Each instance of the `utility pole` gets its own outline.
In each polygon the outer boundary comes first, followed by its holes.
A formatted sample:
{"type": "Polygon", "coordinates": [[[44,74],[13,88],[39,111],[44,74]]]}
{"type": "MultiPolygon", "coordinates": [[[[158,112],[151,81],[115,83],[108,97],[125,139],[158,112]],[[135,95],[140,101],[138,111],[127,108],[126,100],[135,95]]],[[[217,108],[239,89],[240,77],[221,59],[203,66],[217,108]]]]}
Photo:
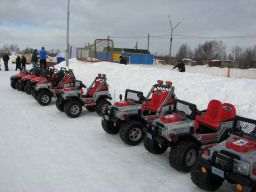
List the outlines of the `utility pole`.
{"type": "Polygon", "coordinates": [[[168,64],[171,65],[171,57],[172,43],[172,35],[175,28],[177,28],[177,27],[184,19],[184,17],[176,24],[174,28],[172,26],[171,20],[171,16],[168,16],[170,22],[171,30],[170,46],[169,53],[169,59],[168,64]]]}
{"type": "Polygon", "coordinates": [[[150,34],[148,34],[148,42],[147,47],[147,51],[149,51],[149,44],[150,34]]]}
{"type": "Polygon", "coordinates": [[[136,45],[135,48],[137,51],[138,45],[138,41],[136,41],[136,45]]]}
{"type": "Polygon", "coordinates": [[[107,62],[109,59],[109,50],[110,52],[109,42],[110,36],[108,36],[107,41],[107,62]]]}
{"type": "Polygon", "coordinates": [[[69,19],[70,13],[69,12],[70,4],[70,0],[68,0],[68,4],[67,19],[67,27],[66,42],[66,65],[68,69],[69,67],[69,19]]]}

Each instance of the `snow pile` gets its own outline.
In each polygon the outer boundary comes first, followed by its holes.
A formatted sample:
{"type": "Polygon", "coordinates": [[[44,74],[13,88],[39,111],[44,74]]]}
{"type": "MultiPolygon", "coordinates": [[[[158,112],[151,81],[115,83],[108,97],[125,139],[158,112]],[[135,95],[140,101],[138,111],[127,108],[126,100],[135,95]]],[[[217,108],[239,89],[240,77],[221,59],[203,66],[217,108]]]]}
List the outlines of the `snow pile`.
{"type": "MultiPolygon", "coordinates": [[[[19,72],[14,71],[15,65],[9,64],[10,71],[0,71],[1,104],[0,118],[0,192],[100,192],[104,191],[119,192],[140,192],[144,191],[153,192],[157,191],[162,192],[176,191],[197,192],[201,190],[191,182],[190,173],[181,173],[170,167],[168,160],[168,151],[161,155],[154,155],[145,150],[143,144],[133,147],[124,144],[118,135],[109,135],[101,128],[101,118],[96,113],[88,112],[84,107],[81,116],[75,119],[69,118],[63,113],[57,110],[54,98],[50,105],[43,107],[31,96],[10,87],[10,76],[19,72]]],[[[151,87],[158,79],[172,81],[175,88],[176,97],[196,104],[201,109],[205,109],[212,98],[235,104],[238,114],[246,117],[255,118],[256,114],[255,104],[256,96],[256,80],[228,78],[178,72],[156,66],[123,65],[105,62],[91,63],[70,59],[70,66],[77,78],[89,86],[98,73],[106,73],[112,96],[116,101],[120,93],[124,94],[126,88],[140,90],[147,94],[151,87]]],[[[228,192],[235,191],[235,186],[225,182],[218,192],[228,192]]],[[[65,61],[55,67],[65,67],[65,61]]],[[[30,68],[31,64],[26,66],[30,68]]]]}
{"type": "MultiPolygon", "coordinates": [[[[184,73],[180,73],[175,70],[165,69],[160,66],[136,65],[123,65],[107,62],[91,63],[82,61],[78,61],[71,58],[69,68],[74,70],[76,78],[83,81],[88,87],[99,72],[107,75],[107,81],[110,86],[110,92],[115,101],[117,101],[119,94],[124,94],[126,89],[140,90],[146,95],[152,86],[157,80],[172,81],[175,88],[175,92],[177,97],[197,105],[200,110],[206,109],[210,100],[215,99],[219,100],[223,103],[231,103],[235,106],[239,115],[252,118],[256,118],[256,108],[254,105],[256,102],[256,80],[231,78],[198,74],[184,73]]],[[[65,62],[61,62],[56,68],[65,67],[65,62]]]]}

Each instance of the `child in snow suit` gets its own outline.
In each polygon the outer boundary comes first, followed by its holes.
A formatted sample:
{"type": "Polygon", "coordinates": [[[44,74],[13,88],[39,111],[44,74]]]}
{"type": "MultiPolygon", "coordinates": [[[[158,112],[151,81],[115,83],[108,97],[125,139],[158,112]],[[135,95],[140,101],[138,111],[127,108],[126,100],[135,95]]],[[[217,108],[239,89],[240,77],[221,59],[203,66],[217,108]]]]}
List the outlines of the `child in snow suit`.
{"type": "Polygon", "coordinates": [[[21,60],[22,66],[22,68],[26,69],[26,63],[27,61],[24,55],[23,55],[21,60]]]}
{"type": "Polygon", "coordinates": [[[9,57],[7,53],[5,53],[3,57],[4,64],[5,68],[5,71],[9,71],[8,66],[9,57]]]}
{"type": "Polygon", "coordinates": [[[17,56],[16,61],[16,69],[14,70],[21,69],[21,61],[19,56],[17,56]]]}

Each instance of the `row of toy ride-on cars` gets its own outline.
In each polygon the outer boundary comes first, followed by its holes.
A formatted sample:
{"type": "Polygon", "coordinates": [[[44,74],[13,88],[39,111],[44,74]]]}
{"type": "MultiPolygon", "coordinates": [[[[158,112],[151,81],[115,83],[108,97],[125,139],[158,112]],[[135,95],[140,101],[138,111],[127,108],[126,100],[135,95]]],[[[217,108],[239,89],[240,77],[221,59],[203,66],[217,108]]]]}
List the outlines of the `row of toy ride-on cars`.
{"type": "Polygon", "coordinates": [[[52,97],[56,97],[56,106],[58,110],[65,112],[67,116],[74,118],[79,116],[82,110],[82,106],[86,107],[88,111],[96,111],[100,115],[102,115],[104,110],[107,105],[111,105],[108,99],[112,99],[108,88],[107,79],[105,74],[98,74],[98,75],[86,91],[82,89],[87,87],[81,81],[77,80],[74,75],[73,70],[64,68],[62,67],[59,71],[53,67],[49,67],[45,70],[41,69],[33,69],[29,71],[22,70],[19,74],[11,76],[11,87],[15,89],[16,88],[21,91],[25,91],[27,94],[31,94],[38,102],[40,104],[44,106],[51,104],[52,97]]]}
{"type": "Polygon", "coordinates": [[[217,190],[225,179],[232,183],[238,183],[238,189],[242,189],[242,186],[250,187],[255,191],[256,183],[256,141],[250,141],[256,139],[256,121],[236,116],[236,109],[232,104],[226,103],[222,103],[216,99],[210,101],[206,110],[199,111],[196,105],[179,99],[175,98],[174,89],[171,82],[167,82],[164,86],[162,81],[158,81],[152,88],[146,97],[143,97],[143,92],[127,89],[125,93],[125,97],[123,101],[120,94],[120,102],[117,102],[113,105],[106,107],[102,121],[102,128],[109,134],[119,134],[123,142],[129,145],[137,145],[143,140],[145,149],[154,154],[163,154],[170,146],[169,158],[169,162],[172,167],[180,171],[187,172],[192,170],[191,175],[193,182],[203,189],[210,190],[217,190]],[[238,138],[229,134],[237,130],[244,133],[238,138]],[[226,142],[232,143],[225,147],[226,142]],[[205,149],[203,156],[199,155],[205,149]],[[239,146],[245,145],[245,147],[236,147],[239,146]],[[249,150],[246,145],[250,145],[249,150]],[[255,135],[251,133],[255,131],[255,135]]]}
{"type": "Polygon", "coordinates": [[[60,111],[64,111],[69,117],[78,117],[82,110],[82,106],[86,107],[88,111],[97,111],[98,114],[103,116],[102,122],[102,126],[105,131],[110,134],[115,134],[119,133],[123,142],[129,145],[137,145],[143,140],[145,149],[154,154],[163,154],[170,146],[169,158],[169,162],[171,166],[180,171],[187,172],[191,171],[191,177],[193,182],[201,188],[207,190],[217,190],[221,185],[225,179],[231,183],[237,183],[237,190],[243,190],[244,186],[250,187],[254,192],[256,187],[256,121],[246,118],[236,116],[236,109],[232,104],[226,103],[222,103],[217,100],[211,100],[206,110],[199,111],[196,105],[179,99],[175,98],[174,89],[171,82],[167,81],[165,85],[160,80],[153,86],[145,98],[143,92],[126,89],[124,101],[120,95],[120,102],[111,105],[108,99],[111,99],[108,88],[105,75],[98,74],[88,89],[84,91],[85,86],[82,82],[75,79],[72,70],[67,70],[63,68],[59,71],[53,68],[44,73],[46,77],[37,77],[18,86],[17,83],[22,77],[27,75],[27,72],[23,74],[21,73],[11,77],[11,87],[21,89],[29,85],[31,92],[41,105],[48,105],[52,96],[56,96],[56,106],[60,111]],[[39,82],[32,82],[37,78],[44,78],[39,82]]]}

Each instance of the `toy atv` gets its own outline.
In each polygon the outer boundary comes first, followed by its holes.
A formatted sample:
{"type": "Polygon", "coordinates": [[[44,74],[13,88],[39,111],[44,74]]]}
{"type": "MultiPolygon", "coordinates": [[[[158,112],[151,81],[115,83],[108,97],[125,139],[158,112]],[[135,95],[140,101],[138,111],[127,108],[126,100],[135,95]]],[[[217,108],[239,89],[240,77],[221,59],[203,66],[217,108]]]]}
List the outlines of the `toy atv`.
{"type": "Polygon", "coordinates": [[[123,101],[117,102],[113,105],[107,108],[107,109],[102,120],[102,126],[105,131],[110,134],[116,134],[120,131],[120,136],[123,142],[129,145],[137,145],[143,140],[144,134],[142,128],[148,124],[149,122],[162,116],[170,112],[174,97],[175,97],[174,88],[171,82],[167,81],[165,86],[162,81],[159,80],[157,84],[153,85],[146,98],[143,96],[143,92],[127,89],[125,93],[125,100],[123,101]]]}
{"type": "Polygon", "coordinates": [[[150,152],[154,154],[161,154],[165,152],[168,147],[172,147],[169,153],[169,162],[171,166],[180,171],[186,172],[190,171],[198,155],[200,148],[204,148],[215,145],[220,142],[226,139],[232,127],[233,118],[236,116],[236,108],[231,104],[226,103],[222,104],[219,100],[212,100],[209,102],[207,110],[201,111],[197,110],[196,105],[188,102],[177,99],[175,99],[173,112],[158,119],[153,121],[149,126],[144,129],[146,133],[144,140],[144,147],[150,152]]]}
{"type": "Polygon", "coordinates": [[[111,103],[106,99],[112,99],[108,88],[107,79],[105,74],[98,74],[98,75],[94,80],[87,90],[86,94],[84,94],[83,87],[86,88],[86,86],[81,83],[80,88],[78,89],[73,89],[72,87],[68,88],[64,88],[62,91],[57,94],[56,107],[61,111],[66,113],[66,115],[72,118],[76,118],[77,117],[81,114],[82,110],[82,106],[85,106],[87,110],[92,112],[96,111],[98,115],[102,116],[104,109],[111,103]]]}
{"type": "Polygon", "coordinates": [[[199,156],[192,169],[191,174],[191,178],[194,184],[200,187],[201,189],[213,191],[218,189],[222,184],[225,179],[232,184],[236,184],[237,189],[242,192],[245,188],[249,188],[253,191],[256,191],[256,124],[256,120],[246,118],[237,116],[234,121],[232,131],[230,137],[217,145],[208,149],[205,149],[201,155],[199,156]]]}
{"type": "Polygon", "coordinates": [[[51,66],[50,66],[45,69],[47,70],[41,70],[40,74],[41,75],[37,77],[32,79],[29,81],[27,83],[24,88],[24,91],[28,94],[30,95],[31,94],[32,86],[33,88],[36,84],[36,83],[44,81],[46,81],[46,77],[50,76],[51,77],[54,72],[55,74],[58,73],[58,70],[51,66]]]}
{"type": "Polygon", "coordinates": [[[52,97],[56,95],[56,93],[60,92],[63,88],[64,87],[64,83],[69,83],[75,81],[75,77],[72,69],[66,70],[67,69],[62,67],[57,73],[53,73],[51,78],[48,76],[46,81],[39,82],[34,86],[32,90],[32,94],[34,97],[38,102],[40,104],[44,106],[50,104],[52,97]]]}
{"type": "Polygon", "coordinates": [[[21,77],[25,76],[30,73],[24,68],[20,71],[21,72],[10,77],[10,84],[13,89],[16,89],[16,85],[18,81],[21,77]]]}
{"type": "Polygon", "coordinates": [[[42,73],[43,73],[43,69],[41,68],[37,68],[35,69],[31,69],[29,74],[27,74],[27,75],[20,78],[17,82],[16,86],[17,90],[22,91],[24,91],[24,89],[28,82],[33,79],[37,77],[42,73]]]}

